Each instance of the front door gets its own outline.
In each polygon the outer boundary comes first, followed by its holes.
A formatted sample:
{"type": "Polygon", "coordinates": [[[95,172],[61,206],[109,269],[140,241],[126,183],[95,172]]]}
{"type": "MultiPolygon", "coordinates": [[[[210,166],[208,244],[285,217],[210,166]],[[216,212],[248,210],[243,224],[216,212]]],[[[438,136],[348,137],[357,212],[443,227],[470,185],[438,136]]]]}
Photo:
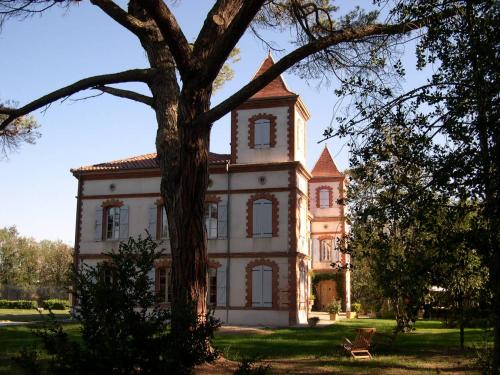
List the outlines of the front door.
{"type": "Polygon", "coordinates": [[[319,301],[319,306],[320,310],[326,310],[327,306],[336,298],[336,282],[333,280],[323,280],[318,283],[319,301]]]}

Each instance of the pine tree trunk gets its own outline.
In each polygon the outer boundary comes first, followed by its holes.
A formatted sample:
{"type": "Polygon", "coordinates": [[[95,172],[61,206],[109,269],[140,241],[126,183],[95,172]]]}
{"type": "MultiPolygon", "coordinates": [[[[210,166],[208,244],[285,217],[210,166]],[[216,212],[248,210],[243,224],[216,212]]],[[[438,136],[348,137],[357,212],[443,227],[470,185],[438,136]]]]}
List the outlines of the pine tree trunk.
{"type": "Polygon", "coordinates": [[[201,90],[191,91],[184,89],[180,96],[178,105],[177,136],[178,144],[176,148],[171,148],[171,142],[157,142],[157,147],[162,175],[161,188],[161,194],[166,204],[169,224],[171,252],[172,256],[172,276],[173,294],[172,309],[173,315],[172,328],[181,332],[191,329],[196,322],[192,320],[178,319],[196,313],[199,322],[203,320],[207,311],[206,297],[207,293],[207,269],[208,265],[207,244],[207,237],[204,223],[205,195],[208,184],[208,161],[210,126],[193,126],[192,121],[197,115],[206,111],[209,107],[210,92],[201,90]],[[178,159],[174,164],[171,159],[178,154],[178,159]]]}

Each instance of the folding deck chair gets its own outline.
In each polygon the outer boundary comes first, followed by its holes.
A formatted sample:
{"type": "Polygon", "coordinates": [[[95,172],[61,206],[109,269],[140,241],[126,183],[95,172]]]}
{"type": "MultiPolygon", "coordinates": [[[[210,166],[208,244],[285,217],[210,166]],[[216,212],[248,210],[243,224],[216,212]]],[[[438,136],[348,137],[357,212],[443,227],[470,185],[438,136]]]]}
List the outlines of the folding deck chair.
{"type": "Polygon", "coordinates": [[[357,330],[357,334],[353,344],[348,338],[344,338],[344,342],[342,345],[343,349],[354,359],[371,359],[372,357],[369,351],[370,346],[372,337],[377,329],[374,328],[361,328],[357,330]]]}

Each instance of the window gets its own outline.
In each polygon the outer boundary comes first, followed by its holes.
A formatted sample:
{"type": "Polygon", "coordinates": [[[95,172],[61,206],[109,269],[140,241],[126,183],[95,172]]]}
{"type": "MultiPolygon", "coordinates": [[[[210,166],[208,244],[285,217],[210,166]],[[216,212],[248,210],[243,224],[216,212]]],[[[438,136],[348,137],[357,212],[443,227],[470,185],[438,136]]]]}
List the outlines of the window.
{"type": "Polygon", "coordinates": [[[169,237],[168,220],[166,210],[164,206],[159,206],[159,208],[161,211],[161,219],[160,228],[161,238],[168,239],[169,237]]]}
{"type": "Polygon", "coordinates": [[[272,307],[272,267],[265,265],[259,265],[252,268],[252,307],[272,307]]]}
{"type": "Polygon", "coordinates": [[[205,203],[205,222],[207,233],[208,239],[216,239],[218,232],[218,203],[205,203]]]}
{"type": "Polygon", "coordinates": [[[273,233],[273,214],[272,216],[273,205],[272,201],[267,199],[258,199],[253,202],[253,237],[272,237],[273,233]]]}
{"type": "Polygon", "coordinates": [[[172,289],[171,276],[171,272],[170,268],[163,267],[156,270],[157,274],[157,287],[159,302],[162,303],[170,303],[172,300],[172,289]]]}
{"type": "Polygon", "coordinates": [[[217,304],[217,270],[213,268],[209,268],[208,277],[208,304],[211,306],[216,306],[217,304]]]}
{"type": "Polygon", "coordinates": [[[254,136],[254,147],[259,149],[266,148],[270,147],[270,119],[259,119],[255,121],[254,136]]]}
{"type": "Polygon", "coordinates": [[[332,240],[330,239],[322,239],[324,240],[320,240],[320,261],[331,261],[332,259],[332,240]]]}
{"type": "Polygon", "coordinates": [[[120,207],[111,207],[106,210],[106,239],[120,239],[120,207]]]}
{"type": "Polygon", "coordinates": [[[95,235],[95,241],[110,240],[122,240],[128,238],[128,206],[125,206],[120,202],[115,201],[111,202],[105,201],[101,206],[96,208],[95,235]]]}
{"type": "Polygon", "coordinates": [[[320,202],[319,207],[322,208],[329,208],[330,206],[330,194],[329,190],[325,189],[321,189],[319,194],[320,202]]]}
{"type": "Polygon", "coordinates": [[[299,266],[299,302],[305,304],[305,301],[306,303],[308,298],[307,268],[306,266],[302,261],[299,266]]]}

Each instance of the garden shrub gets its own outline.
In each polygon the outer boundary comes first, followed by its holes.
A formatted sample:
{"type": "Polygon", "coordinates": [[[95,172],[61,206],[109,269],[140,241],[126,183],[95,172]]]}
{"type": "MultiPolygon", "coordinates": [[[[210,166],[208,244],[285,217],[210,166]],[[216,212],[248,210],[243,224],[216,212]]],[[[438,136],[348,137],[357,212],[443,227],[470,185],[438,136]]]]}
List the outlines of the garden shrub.
{"type": "Polygon", "coordinates": [[[361,307],[362,307],[360,303],[352,303],[351,306],[351,311],[354,312],[358,313],[361,312],[361,307]]]}
{"type": "Polygon", "coordinates": [[[69,300],[59,299],[48,299],[43,301],[42,306],[47,309],[54,310],[63,310],[68,309],[70,305],[69,300]]]}
{"type": "MultiPolygon", "coordinates": [[[[117,374],[139,374],[143,375],[170,374],[191,374],[193,366],[215,360],[219,353],[211,347],[214,331],[221,325],[210,313],[203,319],[199,319],[195,310],[188,306],[183,309],[176,309],[174,321],[178,324],[193,327],[189,332],[180,332],[169,325],[173,314],[159,305],[150,271],[163,253],[157,249],[158,244],[149,237],[145,239],[133,239],[120,243],[117,253],[107,253],[109,259],[93,267],[84,264],[79,273],[75,275],[76,297],[79,302],[75,307],[74,318],[81,324],[82,342],[72,341],[53,314],[36,333],[41,339],[43,347],[49,358],[47,372],[43,361],[39,361],[40,366],[44,368],[43,374],[60,375],[117,374]]],[[[30,357],[24,356],[29,365],[30,357]]]]}
{"type": "Polygon", "coordinates": [[[37,302],[33,300],[0,300],[0,308],[11,309],[36,309],[37,307],[37,302]]]}

